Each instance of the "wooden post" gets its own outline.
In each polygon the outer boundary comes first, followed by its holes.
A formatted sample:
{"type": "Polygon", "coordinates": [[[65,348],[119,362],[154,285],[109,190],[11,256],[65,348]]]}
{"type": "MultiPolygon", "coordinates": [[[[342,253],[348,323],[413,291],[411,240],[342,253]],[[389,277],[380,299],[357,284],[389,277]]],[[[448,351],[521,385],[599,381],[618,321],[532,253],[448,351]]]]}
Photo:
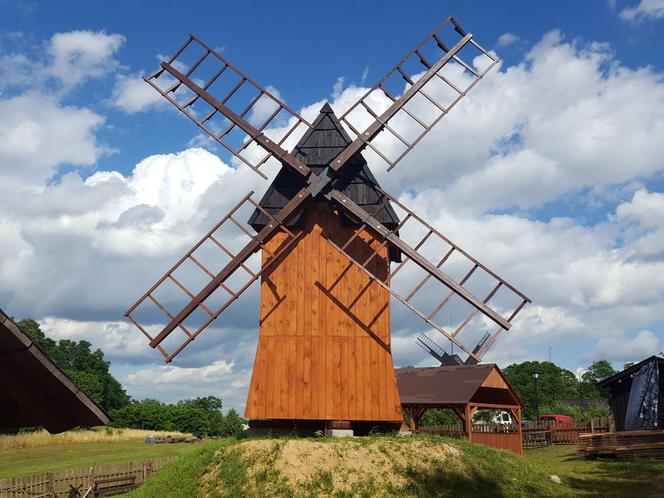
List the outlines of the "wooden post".
{"type": "Polygon", "coordinates": [[[470,405],[466,404],[464,408],[464,430],[466,434],[468,441],[472,442],[472,415],[470,405]]]}
{"type": "Polygon", "coordinates": [[[47,493],[54,498],[56,498],[56,496],[54,486],[54,478],[53,473],[48,472],[47,477],[47,493]]]}
{"type": "Polygon", "coordinates": [[[515,416],[518,429],[519,439],[519,454],[523,454],[523,438],[522,434],[521,413],[521,408],[517,407],[514,411],[515,416]]]}
{"type": "Polygon", "coordinates": [[[415,423],[413,415],[413,409],[412,405],[407,405],[409,406],[404,406],[402,407],[406,414],[408,418],[408,427],[411,432],[415,432],[416,428],[415,427],[415,423]]]}
{"type": "Polygon", "coordinates": [[[419,430],[420,421],[422,417],[426,410],[426,408],[422,407],[418,407],[415,412],[413,416],[413,418],[415,422],[415,426],[416,430],[419,430]]]}
{"type": "Polygon", "coordinates": [[[417,405],[409,405],[406,407],[405,405],[403,408],[406,412],[408,416],[408,424],[410,432],[416,432],[419,428],[419,422],[423,414],[426,410],[426,408],[415,406],[417,405]]]}

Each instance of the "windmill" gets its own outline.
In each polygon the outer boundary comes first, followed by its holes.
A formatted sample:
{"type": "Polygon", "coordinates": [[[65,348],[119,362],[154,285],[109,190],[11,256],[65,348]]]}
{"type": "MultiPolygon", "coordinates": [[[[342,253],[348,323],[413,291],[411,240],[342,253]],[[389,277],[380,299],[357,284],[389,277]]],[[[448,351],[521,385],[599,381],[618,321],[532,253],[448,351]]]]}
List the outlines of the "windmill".
{"type": "Polygon", "coordinates": [[[261,86],[193,34],[155,73],[143,79],[233,155],[238,166],[250,168],[265,179],[275,166],[281,168],[259,202],[250,191],[189,251],[124,314],[169,362],[239,298],[257,280],[261,280],[259,337],[245,414],[253,427],[321,424],[338,427],[397,424],[403,421],[391,354],[390,323],[391,296],[409,308],[457,352],[449,354],[429,339],[444,362],[477,363],[503,331],[508,331],[515,316],[530,300],[380,187],[365,160],[383,161],[390,171],[498,61],[451,17],[444,21],[375,85],[338,117],[326,103],[312,124],[292,110],[269,89],[261,86]],[[459,320],[445,324],[443,308],[453,309],[459,320]],[[250,213],[247,225],[239,213],[247,209],[250,213]],[[186,268],[198,276],[186,282],[186,268]]]}

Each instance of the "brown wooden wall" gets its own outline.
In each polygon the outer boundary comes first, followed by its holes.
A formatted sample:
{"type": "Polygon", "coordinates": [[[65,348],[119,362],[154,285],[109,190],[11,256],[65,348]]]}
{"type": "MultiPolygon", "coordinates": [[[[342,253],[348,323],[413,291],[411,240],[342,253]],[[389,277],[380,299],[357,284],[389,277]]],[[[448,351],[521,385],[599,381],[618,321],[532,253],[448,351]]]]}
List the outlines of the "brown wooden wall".
{"type": "MultiPolygon", "coordinates": [[[[353,227],[341,224],[338,215],[326,204],[306,210],[303,235],[295,247],[265,275],[261,283],[261,307],[259,339],[245,415],[249,419],[280,419],[402,421],[402,415],[391,353],[389,293],[354,266],[328,243],[327,238],[343,243],[353,233],[353,227]]],[[[347,250],[358,259],[368,257],[370,244],[378,245],[368,234],[362,234],[363,241],[357,241],[347,250]]],[[[388,273],[387,251],[384,247],[371,263],[370,270],[385,280],[388,273]]],[[[267,245],[273,251],[285,238],[277,235],[267,245]]]]}
{"type": "Polygon", "coordinates": [[[473,432],[471,434],[470,440],[474,443],[499,449],[511,451],[519,455],[523,453],[522,440],[522,436],[520,432],[511,432],[507,433],[499,432],[473,432]]]}

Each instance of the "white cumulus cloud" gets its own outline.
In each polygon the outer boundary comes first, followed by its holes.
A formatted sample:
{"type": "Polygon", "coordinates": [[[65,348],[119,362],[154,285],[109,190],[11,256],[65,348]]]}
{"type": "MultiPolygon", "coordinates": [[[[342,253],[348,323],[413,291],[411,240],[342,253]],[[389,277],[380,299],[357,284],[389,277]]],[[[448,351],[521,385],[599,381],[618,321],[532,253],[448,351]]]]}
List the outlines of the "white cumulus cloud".
{"type": "Polygon", "coordinates": [[[512,45],[520,40],[520,37],[510,32],[507,32],[500,35],[497,40],[497,47],[506,47],[512,45]]]}
{"type": "Polygon", "coordinates": [[[63,33],[56,33],[51,39],[48,51],[53,59],[48,71],[52,76],[56,78],[66,87],[71,87],[93,78],[98,78],[111,72],[117,67],[118,63],[113,57],[124,41],[124,37],[118,34],[107,34],[103,32],[81,31],[72,31],[63,33]]]}
{"type": "Polygon", "coordinates": [[[640,0],[638,4],[626,8],[619,12],[619,16],[624,20],[634,22],[649,20],[655,20],[664,18],[664,0],[640,0]]]}
{"type": "Polygon", "coordinates": [[[166,104],[166,101],[157,91],[144,81],[140,75],[126,76],[128,75],[119,75],[116,80],[113,91],[112,100],[113,105],[128,113],[135,113],[166,104]]]}

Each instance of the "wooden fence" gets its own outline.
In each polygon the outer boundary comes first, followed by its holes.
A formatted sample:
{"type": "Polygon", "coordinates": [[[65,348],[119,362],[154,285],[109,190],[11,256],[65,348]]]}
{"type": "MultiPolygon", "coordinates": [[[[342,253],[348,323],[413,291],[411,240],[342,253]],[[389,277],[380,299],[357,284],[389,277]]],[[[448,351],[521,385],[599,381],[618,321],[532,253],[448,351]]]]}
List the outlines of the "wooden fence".
{"type": "Polygon", "coordinates": [[[465,434],[462,426],[460,425],[445,425],[425,426],[421,426],[418,430],[418,432],[436,434],[454,438],[461,439],[465,438],[465,434]]]}
{"type": "MultiPolygon", "coordinates": [[[[615,431],[611,417],[598,417],[586,422],[525,422],[522,426],[522,435],[523,447],[535,447],[556,444],[575,444],[579,442],[581,434],[611,432],[615,431]]],[[[518,427],[513,424],[473,424],[473,434],[510,434],[518,432],[518,427]]],[[[444,425],[421,427],[420,432],[432,433],[460,439],[465,438],[464,428],[460,425],[444,425]]],[[[472,439],[478,442],[491,437],[487,435],[482,435],[472,439]]]]}
{"type": "Polygon", "coordinates": [[[580,434],[614,432],[613,420],[609,417],[597,417],[585,422],[576,421],[568,422],[556,422],[552,421],[542,422],[527,422],[522,425],[524,447],[533,447],[544,446],[554,444],[577,444],[580,440],[580,434]]]}
{"type": "Polygon", "coordinates": [[[0,498],[56,498],[67,497],[71,488],[79,488],[82,497],[87,489],[94,486],[95,480],[135,476],[135,484],[140,485],[147,481],[153,473],[161,469],[176,457],[166,457],[164,458],[135,462],[130,462],[101,466],[97,466],[82,470],[71,470],[6,479],[0,479],[0,498]]]}
{"type": "MultiPolygon", "coordinates": [[[[479,423],[473,424],[470,441],[475,443],[500,449],[508,450],[518,454],[522,454],[522,447],[518,427],[516,424],[507,424],[479,423]]],[[[468,439],[461,425],[441,425],[437,426],[420,427],[420,432],[431,433],[442,435],[459,439],[468,439]]]]}

